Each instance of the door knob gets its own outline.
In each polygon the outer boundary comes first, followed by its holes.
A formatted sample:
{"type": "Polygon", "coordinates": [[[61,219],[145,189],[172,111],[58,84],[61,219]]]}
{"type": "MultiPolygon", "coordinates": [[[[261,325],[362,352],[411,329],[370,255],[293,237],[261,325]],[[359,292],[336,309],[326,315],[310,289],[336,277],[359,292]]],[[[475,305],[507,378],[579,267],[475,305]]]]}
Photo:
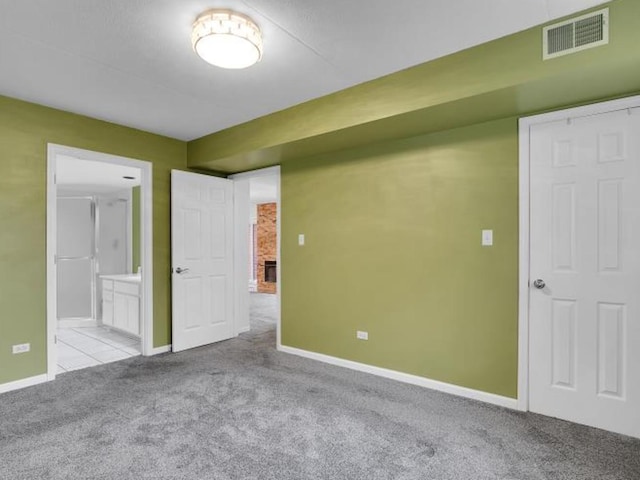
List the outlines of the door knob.
{"type": "Polygon", "coordinates": [[[541,279],[537,279],[533,282],[533,286],[537,289],[544,289],[546,285],[545,281],[541,279]]]}
{"type": "Polygon", "coordinates": [[[183,268],[179,267],[175,270],[177,274],[180,274],[185,273],[189,271],[189,268],[183,268]]]}

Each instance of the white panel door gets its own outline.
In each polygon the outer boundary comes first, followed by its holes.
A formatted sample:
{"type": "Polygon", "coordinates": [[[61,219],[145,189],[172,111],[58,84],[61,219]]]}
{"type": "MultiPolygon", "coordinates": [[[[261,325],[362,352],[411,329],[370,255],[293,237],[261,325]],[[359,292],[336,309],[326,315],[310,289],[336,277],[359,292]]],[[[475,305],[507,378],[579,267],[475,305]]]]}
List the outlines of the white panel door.
{"type": "Polygon", "coordinates": [[[172,351],[179,351],[228,339],[235,336],[234,314],[233,215],[233,181],[225,179],[179,171],[172,171],[172,298],[173,302],[172,331],[172,351]]]}
{"type": "Polygon", "coordinates": [[[530,325],[530,407],[532,411],[633,436],[640,437],[640,109],[634,109],[532,126],[530,141],[531,166],[530,325]]]}

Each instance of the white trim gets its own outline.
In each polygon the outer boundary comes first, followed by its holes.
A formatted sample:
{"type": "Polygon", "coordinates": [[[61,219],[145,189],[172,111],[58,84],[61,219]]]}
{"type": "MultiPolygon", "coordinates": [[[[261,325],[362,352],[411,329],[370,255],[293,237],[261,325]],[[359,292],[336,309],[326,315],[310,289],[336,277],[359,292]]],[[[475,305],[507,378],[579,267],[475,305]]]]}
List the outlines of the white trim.
{"type": "Polygon", "coordinates": [[[55,348],[57,341],[56,337],[57,327],[57,303],[56,288],[57,282],[55,260],[57,248],[56,244],[57,204],[56,165],[56,156],[57,152],[52,144],[47,144],[47,193],[46,240],[46,274],[47,316],[46,320],[47,328],[47,374],[48,380],[54,380],[57,372],[57,348],[55,348]]]}
{"type": "Polygon", "coordinates": [[[249,282],[249,242],[250,236],[248,219],[250,212],[250,183],[248,179],[242,180],[229,179],[233,185],[233,211],[234,235],[233,239],[234,303],[234,337],[250,327],[250,305],[246,300],[247,290],[246,286],[249,282]]]}
{"type": "Polygon", "coordinates": [[[152,356],[170,352],[172,351],[172,345],[170,344],[165,346],[160,347],[156,347],[152,348],[147,356],[152,356]]]}
{"type": "Polygon", "coordinates": [[[640,107],[640,95],[577,107],[521,118],[519,122],[521,127],[528,127],[538,124],[547,123],[555,121],[585,117],[640,107]]]}
{"type": "Polygon", "coordinates": [[[282,347],[281,338],[281,303],[282,281],[281,243],[282,235],[281,230],[282,226],[281,215],[281,173],[280,166],[274,168],[274,172],[277,173],[277,189],[276,193],[277,209],[277,216],[276,220],[277,224],[277,272],[276,295],[277,299],[276,312],[277,317],[276,330],[276,348],[280,349],[282,347]]]}
{"type": "Polygon", "coordinates": [[[529,355],[529,324],[528,320],[529,302],[529,244],[530,234],[529,227],[530,185],[529,162],[529,127],[523,128],[526,119],[521,119],[519,133],[519,299],[518,334],[518,410],[528,411],[528,405],[529,367],[528,363],[529,355]]]}
{"type": "Polygon", "coordinates": [[[126,258],[128,272],[136,274],[133,270],[133,259],[134,255],[133,248],[133,187],[131,188],[126,190],[127,200],[127,239],[126,237],[127,245],[127,260],[126,258]]]}
{"type": "Polygon", "coordinates": [[[55,262],[56,246],[56,216],[57,186],[55,181],[56,161],[58,155],[64,155],[86,160],[139,168],[141,172],[141,203],[142,207],[141,220],[142,224],[141,233],[141,249],[142,281],[141,289],[143,298],[141,303],[142,327],[142,355],[150,355],[153,350],[153,216],[152,193],[152,166],[150,162],[49,143],[47,149],[47,245],[46,250],[47,290],[47,376],[49,380],[55,379],[57,372],[57,349],[55,348],[57,323],[56,288],[57,283],[55,262]]]}
{"type": "Polygon", "coordinates": [[[518,362],[518,409],[524,411],[529,410],[529,313],[530,227],[530,173],[529,169],[530,159],[530,135],[531,127],[535,125],[572,118],[585,117],[640,107],[640,95],[621,99],[598,103],[519,119],[519,294],[518,343],[519,347],[518,362]]]}
{"type": "Polygon", "coordinates": [[[404,383],[410,384],[446,393],[511,409],[518,409],[518,403],[516,399],[506,397],[463,387],[405,373],[365,364],[317,353],[286,346],[281,346],[277,349],[282,352],[299,356],[321,362],[394,380],[404,383]]]}
{"type": "MultiPolygon", "coordinates": [[[[230,175],[229,174],[228,178],[235,181],[266,176],[277,176],[277,195],[276,199],[277,207],[277,259],[277,280],[276,287],[277,307],[276,309],[277,317],[276,345],[279,350],[281,346],[281,292],[282,288],[281,277],[282,279],[281,270],[281,227],[282,223],[281,218],[281,166],[274,166],[256,170],[230,175]]],[[[243,299],[247,304],[248,309],[249,295],[248,288],[246,294],[243,299]]]]}
{"type": "Polygon", "coordinates": [[[250,326],[248,326],[238,329],[238,334],[240,334],[245,333],[250,331],[250,326]]]}
{"type": "Polygon", "coordinates": [[[16,381],[2,384],[0,384],[0,394],[33,386],[39,384],[44,383],[50,380],[49,376],[46,374],[41,374],[41,375],[30,377],[16,381]]]}

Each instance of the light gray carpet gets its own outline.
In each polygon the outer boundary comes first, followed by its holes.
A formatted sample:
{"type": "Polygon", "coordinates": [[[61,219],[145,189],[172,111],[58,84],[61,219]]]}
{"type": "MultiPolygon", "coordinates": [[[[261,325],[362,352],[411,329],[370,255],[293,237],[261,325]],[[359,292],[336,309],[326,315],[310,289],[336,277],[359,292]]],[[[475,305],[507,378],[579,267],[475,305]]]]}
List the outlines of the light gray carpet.
{"type": "MultiPolygon", "coordinates": [[[[248,479],[442,480],[537,479],[640,480],[640,441],[535,415],[522,414],[275,352],[274,323],[254,320],[252,332],[230,341],[177,354],[168,354],[152,358],[137,358],[62,375],[54,382],[0,396],[0,479],[248,479]]],[[[269,317],[268,306],[260,306],[258,297],[254,297],[254,312],[269,317]]]]}

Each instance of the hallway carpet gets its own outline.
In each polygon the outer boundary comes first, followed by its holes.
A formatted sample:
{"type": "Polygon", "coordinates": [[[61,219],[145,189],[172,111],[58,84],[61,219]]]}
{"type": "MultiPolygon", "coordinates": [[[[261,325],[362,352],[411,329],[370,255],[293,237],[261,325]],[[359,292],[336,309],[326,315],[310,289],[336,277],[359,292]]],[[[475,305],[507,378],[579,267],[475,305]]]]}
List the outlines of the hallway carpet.
{"type": "Polygon", "coordinates": [[[319,363],[275,351],[275,324],[254,318],[251,332],[226,342],[181,353],[133,359],[61,375],[56,381],[0,396],[0,479],[204,479],[281,480],[328,479],[361,480],[545,480],[640,480],[640,441],[532,414],[519,413],[319,363]]]}

